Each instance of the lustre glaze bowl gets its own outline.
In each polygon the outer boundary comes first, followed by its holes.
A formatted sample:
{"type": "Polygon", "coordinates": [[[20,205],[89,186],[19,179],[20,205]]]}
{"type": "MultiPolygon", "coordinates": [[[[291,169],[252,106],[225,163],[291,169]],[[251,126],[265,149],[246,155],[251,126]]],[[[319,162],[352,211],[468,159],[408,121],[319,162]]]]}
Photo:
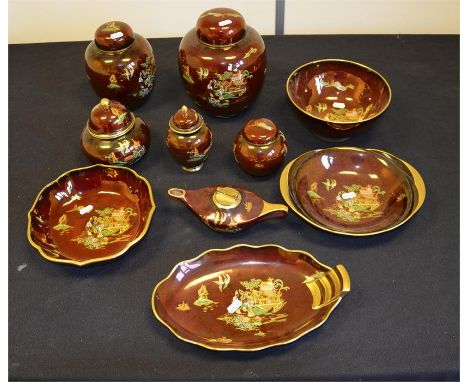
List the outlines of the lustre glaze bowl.
{"type": "Polygon", "coordinates": [[[314,150],[301,155],[286,166],[281,176],[280,187],[283,198],[292,209],[309,223],[327,231],[344,235],[361,236],[373,235],[394,229],[409,220],[420,208],[424,201],[426,192],[422,177],[413,166],[389,153],[380,150],[351,147],[334,147],[330,148],[314,150]]]}
{"type": "Polygon", "coordinates": [[[325,59],[307,63],[294,70],[289,77],[286,83],[286,91],[291,102],[304,118],[306,122],[318,136],[326,140],[343,140],[349,138],[352,134],[367,128],[368,124],[360,125],[377,117],[385,111],[391,102],[391,90],[390,86],[384,77],[376,71],[362,64],[346,60],[334,59],[325,59]]]}
{"type": "Polygon", "coordinates": [[[28,214],[28,223],[27,236],[32,246],[36,248],[43,257],[50,261],[71,264],[79,266],[116,258],[122,255],[132,246],[143,238],[147,231],[156,206],[153,199],[151,187],[147,180],[131,169],[118,166],[98,165],[70,170],[48,184],[41,190],[28,214]]]}
{"type": "Polygon", "coordinates": [[[350,278],[344,266],[338,265],[332,268],[320,262],[307,252],[287,249],[276,245],[253,246],[243,244],[224,249],[211,249],[190,260],[183,261],[176,265],[168,276],[155,286],[151,302],[153,311],[157,319],[181,340],[213,350],[227,351],[231,350],[244,351],[254,351],[292,342],[320,326],[325,322],[344,296],[350,291],[350,278]]]}

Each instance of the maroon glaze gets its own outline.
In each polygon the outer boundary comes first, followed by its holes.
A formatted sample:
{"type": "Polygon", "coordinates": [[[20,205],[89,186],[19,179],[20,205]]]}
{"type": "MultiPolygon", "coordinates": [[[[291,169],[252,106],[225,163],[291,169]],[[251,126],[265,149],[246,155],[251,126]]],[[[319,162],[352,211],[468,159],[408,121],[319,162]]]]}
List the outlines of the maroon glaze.
{"type": "Polygon", "coordinates": [[[202,13],[197,22],[197,26],[188,32],[182,40],[179,47],[179,67],[185,88],[195,103],[217,116],[222,117],[233,116],[250,105],[260,90],[263,82],[266,70],[266,60],[265,47],[262,37],[251,27],[246,25],[244,19],[240,13],[228,8],[215,8],[202,13]]]}
{"type": "Polygon", "coordinates": [[[404,220],[412,211],[415,201],[413,197],[415,192],[407,169],[404,168],[390,156],[382,152],[348,147],[339,147],[312,151],[303,155],[295,161],[290,171],[289,188],[291,197],[301,212],[319,225],[331,230],[355,234],[371,233],[383,230],[393,226],[404,220]]]}
{"type": "Polygon", "coordinates": [[[366,129],[370,126],[360,124],[375,118],[385,111],[391,101],[391,89],[386,80],[378,73],[372,69],[354,62],[343,60],[330,59],[315,61],[304,65],[294,70],[288,79],[286,86],[288,95],[293,104],[301,113],[308,124],[319,136],[328,140],[342,140],[359,131],[366,129]]]}
{"type": "Polygon", "coordinates": [[[172,188],[168,190],[168,194],[172,197],[182,200],[204,223],[214,230],[222,232],[237,232],[242,230],[261,220],[286,216],[288,211],[286,206],[279,204],[272,204],[265,201],[253,192],[237,186],[223,185],[215,185],[195,190],[186,190],[178,188],[172,188]]]}
{"type": "Polygon", "coordinates": [[[156,285],[152,297],[152,306],[155,316],[181,339],[214,350],[238,350],[251,351],[288,343],[293,341],[318,327],[327,320],[333,310],[351,289],[350,277],[345,267],[339,264],[332,268],[321,263],[308,253],[301,251],[294,251],[273,245],[258,246],[239,245],[225,249],[212,249],[193,259],[184,261],[176,265],[170,275],[156,285]]]}
{"type": "Polygon", "coordinates": [[[205,124],[202,116],[193,109],[183,106],[171,117],[166,135],[166,144],[171,155],[182,167],[185,171],[192,172],[198,171],[202,168],[205,161],[211,148],[212,140],[212,133],[209,127],[205,124]]]}
{"type": "Polygon", "coordinates": [[[145,38],[133,32],[132,28],[128,24],[118,21],[111,21],[100,26],[95,33],[95,40],[88,45],[85,54],[85,65],[88,78],[98,96],[116,100],[132,108],[141,105],[152,90],[156,70],[155,59],[151,45],[145,38]]]}
{"type": "Polygon", "coordinates": [[[81,143],[83,151],[92,162],[99,163],[117,165],[131,165],[143,157],[149,148],[150,144],[150,132],[149,127],[141,118],[136,116],[123,105],[116,101],[109,100],[104,98],[101,102],[92,109],[90,117],[85,126],[81,136],[81,143]]]}
{"type": "Polygon", "coordinates": [[[77,265],[83,265],[118,257],[134,244],[142,238],[148,228],[155,207],[149,183],[132,170],[120,167],[96,165],[90,167],[71,170],[46,186],[39,194],[33,206],[29,212],[28,237],[32,245],[48,260],[77,265]]]}
{"type": "Polygon", "coordinates": [[[257,176],[264,176],[272,173],[282,164],[287,152],[287,143],[283,134],[271,120],[264,118],[249,120],[236,137],[233,146],[234,157],[239,166],[249,174],[257,176]]]}

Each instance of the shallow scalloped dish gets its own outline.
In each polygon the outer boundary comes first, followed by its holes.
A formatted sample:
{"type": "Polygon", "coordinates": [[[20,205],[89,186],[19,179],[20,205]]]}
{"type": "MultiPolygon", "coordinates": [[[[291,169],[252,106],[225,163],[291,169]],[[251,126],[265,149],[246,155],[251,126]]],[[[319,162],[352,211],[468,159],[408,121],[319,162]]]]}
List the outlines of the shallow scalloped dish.
{"type": "Polygon", "coordinates": [[[145,235],[156,207],[153,199],[151,187],[147,180],[131,169],[118,166],[95,165],[88,167],[73,169],[61,175],[41,190],[28,214],[27,236],[32,246],[36,248],[43,257],[50,261],[71,264],[79,266],[117,258],[122,255],[145,235]]]}
{"type": "Polygon", "coordinates": [[[408,221],[421,207],[425,199],[426,191],[422,177],[414,167],[393,155],[381,150],[352,147],[334,147],[310,151],[293,160],[283,170],[280,180],[280,189],[284,199],[291,209],[309,223],[324,230],[342,235],[363,236],[379,234],[396,228],[408,221]]]}
{"type": "Polygon", "coordinates": [[[323,324],[345,294],[350,291],[350,280],[346,270],[341,264],[333,268],[321,263],[307,252],[287,249],[275,245],[253,246],[243,244],[224,249],[211,249],[193,259],[180,262],[165,279],[158,283],[154,289],[151,304],[156,318],[181,340],[213,350],[227,351],[231,350],[244,351],[254,351],[292,342],[323,324]]]}

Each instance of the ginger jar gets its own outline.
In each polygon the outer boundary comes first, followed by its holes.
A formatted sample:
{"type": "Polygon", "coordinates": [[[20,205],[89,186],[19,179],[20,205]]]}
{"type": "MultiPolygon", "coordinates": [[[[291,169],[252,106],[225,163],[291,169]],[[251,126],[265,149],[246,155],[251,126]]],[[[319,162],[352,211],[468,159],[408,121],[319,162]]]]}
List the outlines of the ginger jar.
{"type": "Polygon", "coordinates": [[[149,127],[144,120],[128,110],[125,106],[118,102],[104,98],[92,110],[81,136],[81,143],[83,151],[92,162],[115,165],[130,165],[136,162],[143,157],[149,148],[150,144],[150,132],[149,127]]]}
{"type": "Polygon", "coordinates": [[[233,146],[233,151],[234,157],[239,166],[246,172],[255,176],[262,176],[271,174],[281,165],[287,153],[287,143],[284,135],[271,120],[264,118],[249,120],[235,138],[233,146]]]}
{"type": "Polygon", "coordinates": [[[85,53],[85,65],[88,78],[98,96],[118,101],[131,108],[141,105],[151,92],[154,82],[156,68],[153,50],[148,40],[133,31],[128,24],[118,21],[112,21],[99,26],[95,33],[95,38],[87,47],[85,53]]]}
{"type": "Polygon", "coordinates": [[[199,17],[195,28],[191,29],[182,40],[179,47],[179,69],[186,90],[195,103],[216,116],[223,117],[233,116],[250,105],[261,89],[266,70],[266,57],[264,41],[257,31],[246,24],[242,15],[233,9],[225,8],[214,8],[205,12],[199,17]]]}
{"type": "Polygon", "coordinates": [[[166,136],[166,144],[171,155],[181,166],[183,170],[190,172],[194,172],[198,171],[202,168],[205,161],[211,148],[212,142],[212,134],[211,130],[206,124],[201,114],[190,108],[183,106],[170,118],[166,136]]]}

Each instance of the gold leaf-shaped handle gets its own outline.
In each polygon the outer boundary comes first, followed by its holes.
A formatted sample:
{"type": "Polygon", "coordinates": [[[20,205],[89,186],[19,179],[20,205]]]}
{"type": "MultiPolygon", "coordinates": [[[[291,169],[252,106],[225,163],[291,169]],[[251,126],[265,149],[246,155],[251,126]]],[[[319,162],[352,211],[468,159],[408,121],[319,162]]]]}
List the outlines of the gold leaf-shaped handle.
{"type": "Polygon", "coordinates": [[[344,266],[338,265],[327,272],[320,272],[306,278],[304,282],[310,290],[313,299],[312,304],[312,309],[318,309],[323,307],[340,299],[345,295],[350,292],[350,279],[347,271],[344,266]]]}

